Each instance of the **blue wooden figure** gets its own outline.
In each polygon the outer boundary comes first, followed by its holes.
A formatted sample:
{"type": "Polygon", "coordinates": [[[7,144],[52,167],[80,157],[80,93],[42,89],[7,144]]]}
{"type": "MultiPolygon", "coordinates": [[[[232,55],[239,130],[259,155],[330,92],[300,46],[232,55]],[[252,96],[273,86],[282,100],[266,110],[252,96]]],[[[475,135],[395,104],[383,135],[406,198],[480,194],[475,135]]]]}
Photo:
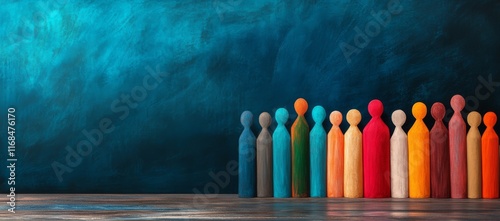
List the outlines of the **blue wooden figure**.
{"type": "Polygon", "coordinates": [[[252,124],[253,118],[253,114],[249,111],[244,111],[242,114],[240,119],[241,123],[244,127],[244,129],[239,139],[239,164],[238,189],[239,197],[244,198],[248,198],[255,197],[256,193],[256,165],[255,161],[256,155],[255,153],[256,149],[256,139],[253,133],[250,128],[252,124]]]}
{"type": "Polygon", "coordinates": [[[277,126],[273,134],[273,182],[274,198],[287,198],[291,197],[291,140],[290,135],[285,125],[289,118],[289,114],[287,110],[283,108],[279,108],[275,114],[275,118],[278,125],[277,126]]]}
{"type": "Polygon", "coordinates": [[[310,163],[311,185],[311,197],[326,197],[326,132],[323,127],[323,121],[325,120],[326,114],[325,109],[321,106],[317,106],[313,108],[312,115],[315,124],[310,133],[310,163]]]}

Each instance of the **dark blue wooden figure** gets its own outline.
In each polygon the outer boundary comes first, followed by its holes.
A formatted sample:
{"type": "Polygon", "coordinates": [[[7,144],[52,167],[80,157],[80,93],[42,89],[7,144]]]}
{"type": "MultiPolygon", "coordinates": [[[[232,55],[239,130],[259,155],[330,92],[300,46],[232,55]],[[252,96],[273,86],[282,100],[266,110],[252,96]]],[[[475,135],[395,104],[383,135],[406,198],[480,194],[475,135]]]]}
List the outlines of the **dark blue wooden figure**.
{"type": "Polygon", "coordinates": [[[250,111],[246,111],[242,113],[240,120],[241,124],[245,127],[239,139],[239,162],[238,189],[239,197],[244,198],[248,198],[255,197],[256,193],[256,165],[255,161],[256,155],[256,138],[250,128],[252,124],[253,119],[253,115],[250,111]]]}

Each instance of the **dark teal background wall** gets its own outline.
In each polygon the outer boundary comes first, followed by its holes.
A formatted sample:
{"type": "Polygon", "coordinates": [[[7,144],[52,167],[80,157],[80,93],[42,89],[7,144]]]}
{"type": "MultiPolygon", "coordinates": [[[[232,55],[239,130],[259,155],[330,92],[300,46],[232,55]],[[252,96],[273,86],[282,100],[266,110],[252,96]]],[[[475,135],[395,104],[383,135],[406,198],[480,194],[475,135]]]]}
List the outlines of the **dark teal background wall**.
{"type": "MultiPolygon", "coordinates": [[[[385,120],[395,109],[402,109],[409,114],[413,103],[421,100],[429,106],[438,100],[448,107],[451,95],[462,94],[469,101],[465,113],[474,110],[500,112],[500,3],[496,1],[404,1],[399,2],[354,0],[320,1],[254,1],[232,0],[197,1],[58,1],[5,1],[0,8],[0,65],[1,83],[0,130],[5,132],[7,107],[16,107],[17,177],[16,189],[18,193],[185,193],[202,192],[213,179],[209,174],[227,170],[225,165],[237,159],[238,136],[242,129],[238,119],[241,112],[248,109],[256,115],[263,111],[273,112],[281,106],[292,112],[289,126],[296,115],[292,111],[294,100],[299,97],[307,98],[311,106],[322,104],[328,112],[339,110],[345,114],[351,108],[360,109],[364,117],[361,127],[368,121],[366,106],[371,99],[380,98],[385,104],[385,120]],[[390,9],[394,12],[381,25],[373,15],[390,9]],[[85,156],[75,156],[79,146],[85,156]]],[[[6,190],[6,135],[1,133],[2,189],[6,190]]],[[[230,176],[230,183],[216,187],[221,193],[237,192],[237,176],[230,176]]],[[[409,115],[406,130],[414,120],[409,115]]],[[[433,123],[428,116],[427,123],[430,128],[433,123]]]]}

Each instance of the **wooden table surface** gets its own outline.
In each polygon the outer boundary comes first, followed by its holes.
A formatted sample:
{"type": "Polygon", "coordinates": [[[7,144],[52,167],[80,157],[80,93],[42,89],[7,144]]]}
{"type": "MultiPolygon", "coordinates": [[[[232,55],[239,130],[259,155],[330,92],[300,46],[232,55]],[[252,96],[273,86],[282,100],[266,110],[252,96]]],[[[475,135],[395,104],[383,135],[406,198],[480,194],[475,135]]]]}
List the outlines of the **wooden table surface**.
{"type": "Polygon", "coordinates": [[[18,194],[16,200],[16,214],[8,213],[4,202],[2,206],[3,211],[0,215],[1,220],[30,220],[34,219],[45,220],[61,220],[65,219],[80,220],[102,219],[107,220],[195,220],[209,219],[222,220],[320,220],[331,219],[371,220],[406,219],[423,220],[427,219],[442,220],[496,220],[500,219],[500,200],[470,199],[353,199],[341,198],[337,199],[319,198],[296,198],[290,199],[258,198],[242,199],[234,195],[144,194],[18,194]]]}

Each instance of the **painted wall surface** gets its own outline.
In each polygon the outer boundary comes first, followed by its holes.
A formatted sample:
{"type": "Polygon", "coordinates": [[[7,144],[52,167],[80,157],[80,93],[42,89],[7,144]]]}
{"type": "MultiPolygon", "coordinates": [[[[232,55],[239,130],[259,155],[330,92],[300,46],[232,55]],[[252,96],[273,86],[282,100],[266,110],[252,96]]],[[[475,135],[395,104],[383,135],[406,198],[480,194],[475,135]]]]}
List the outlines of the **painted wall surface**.
{"type": "MultiPolygon", "coordinates": [[[[368,122],[367,103],[376,97],[385,103],[384,119],[392,131],[394,127],[388,120],[393,110],[403,109],[409,117],[404,129],[408,130],[414,120],[409,114],[413,103],[422,101],[430,107],[436,101],[443,102],[450,111],[449,101],[453,94],[461,94],[468,99],[465,113],[476,110],[483,114],[487,111],[500,112],[500,3],[496,1],[439,0],[409,1],[341,0],[331,1],[309,0],[245,1],[241,0],[179,1],[132,0],[126,1],[5,1],[0,8],[0,76],[2,86],[0,100],[1,159],[2,189],[7,190],[7,155],[6,126],[7,108],[16,107],[16,193],[189,193],[202,192],[226,166],[237,160],[238,138],[243,128],[239,121],[240,113],[247,109],[255,113],[253,132],[258,133],[257,117],[263,110],[273,113],[282,106],[290,111],[289,127],[297,115],[293,110],[293,102],[299,97],[307,98],[310,108],[306,116],[312,126],[311,109],[315,105],[322,104],[328,112],[339,110],[345,115],[350,108],[358,108],[364,116],[360,129],[368,122]]],[[[208,192],[237,193],[237,175],[230,175],[227,183],[221,175],[216,189],[209,185],[208,192]]],[[[429,114],[425,121],[430,128],[433,123],[429,114]]],[[[348,126],[344,120],[340,127],[345,131],[348,126]]],[[[325,122],[328,131],[331,124],[325,122]]]]}

